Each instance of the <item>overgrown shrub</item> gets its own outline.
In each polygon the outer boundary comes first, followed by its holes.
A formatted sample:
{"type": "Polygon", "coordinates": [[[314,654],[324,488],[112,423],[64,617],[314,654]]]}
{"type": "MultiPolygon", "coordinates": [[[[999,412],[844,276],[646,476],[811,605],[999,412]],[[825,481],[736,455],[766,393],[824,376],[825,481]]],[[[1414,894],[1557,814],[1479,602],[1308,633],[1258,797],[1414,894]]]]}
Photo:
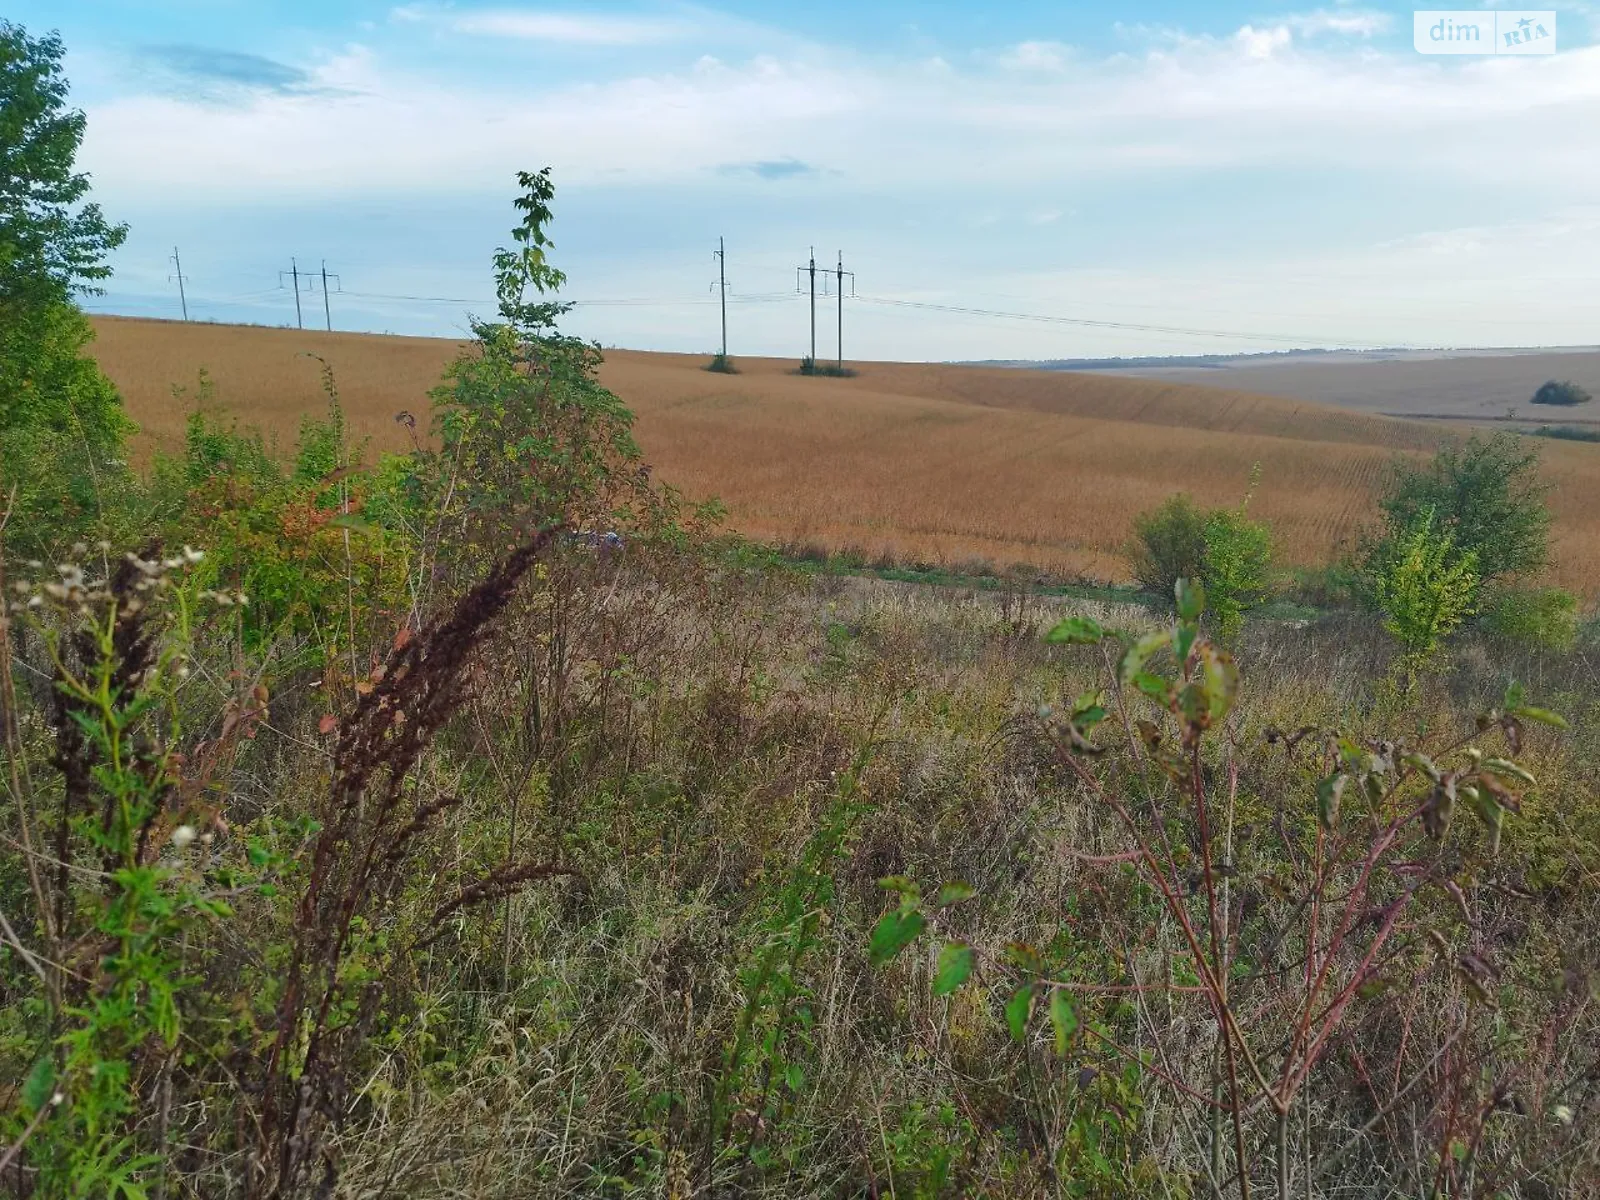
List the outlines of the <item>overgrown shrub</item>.
{"type": "Polygon", "coordinates": [[[275,642],[305,639],[307,664],[327,664],[381,628],[392,628],[411,608],[409,589],[417,534],[408,492],[413,467],[398,456],[370,470],[362,461],[362,447],[350,445],[331,372],[325,368],[326,416],[303,420],[292,460],[284,467],[256,429],[243,428],[215,407],[210,380],[202,375],[181,458],[158,457],[153,472],[153,502],[167,539],[209,547],[201,575],[209,583],[248,596],[250,606],[237,617],[245,644],[252,652],[275,642]]]}
{"type": "Polygon", "coordinates": [[[1435,653],[1442,641],[1476,609],[1480,583],[1476,550],[1459,550],[1450,531],[1437,528],[1432,511],[1423,509],[1412,526],[1396,543],[1391,554],[1383,559],[1373,579],[1374,594],[1386,628],[1402,645],[1412,666],[1423,664],[1435,653]]]}
{"type": "Polygon", "coordinates": [[[1266,600],[1270,594],[1272,562],[1270,534],[1265,524],[1248,519],[1242,506],[1239,510],[1221,509],[1208,515],[1205,522],[1205,560],[1201,577],[1210,600],[1210,608],[1216,618],[1218,635],[1229,642],[1241,631],[1245,612],[1266,600]]]}
{"type": "Polygon", "coordinates": [[[1563,406],[1574,406],[1588,402],[1593,398],[1589,392],[1573,382],[1551,380],[1541,385],[1532,398],[1531,403],[1544,405],[1563,406]]]}
{"type": "MultiPolygon", "coordinates": [[[[1399,1115],[1402,1100],[1420,1086],[1432,1096],[1426,1159],[1411,1168],[1439,1195],[1465,1194],[1474,1178],[1511,1178],[1516,1134],[1496,1135],[1496,1114],[1521,1088],[1516,1057],[1486,1050],[1514,1022],[1523,1038],[1548,1039],[1591,1005],[1590,985],[1554,988],[1538,1013],[1502,1010],[1502,969],[1477,930],[1507,920],[1503,906],[1479,892],[1478,880],[1495,873],[1502,839],[1535,779],[1519,762],[1529,725],[1566,726],[1562,717],[1530,705],[1516,684],[1465,733],[1390,740],[1306,725],[1291,733],[1271,725],[1243,744],[1233,721],[1241,675],[1229,655],[1200,635],[1203,590],[1180,580],[1174,626],[1120,638],[1089,617],[1067,617],[1045,639],[1060,646],[1109,645],[1116,664],[1099,686],[1040,712],[1043,731],[1064,769],[1111,821],[1122,849],[1084,858],[1138,883],[1121,893],[1143,935],[1122,941],[1115,977],[1073,938],[1075,908],[1058,898],[1060,932],[1050,944],[983,944],[965,935],[964,909],[978,897],[964,881],[926,889],[902,873],[879,881],[896,899],[873,927],[868,955],[883,967],[929,935],[922,980],[935,999],[973,988],[1025,1052],[1079,1062],[1128,1037],[1128,1027],[1149,1031],[1150,1049],[1121,1054],[1137,1096],[1168,1088],[1195,1122],[1188,1134],[1208,1152],[1183,1182],[1212,1195],[1314,1195],[1365,1151],[1374,1120],[1352,1135],[1319,1129],[1305,1095],[1313,1080],[1334,1071],[1335,1046],[1350,1056],[1379,1115],[1399,1115]],[[1435,1042],[1398,1051],[1410,1061],[1375,1080],[1372,1028],[1393,1025],[1423,991],[1460,997],[1435,1042]],[[1160,958],[1139,950],[1165,926],[1173,940],[1160,958]],[[1189,1020],[1163,1026],[1153,1017],[1158,1005],[1189,1020]],[[1249,815],[1255,786],[1270,820],[1249,815]],[[1483,1048],[1484,1058],[1450,1055],[1451,1046],[1483,1048]],[[1149,781],[1148,791],[1128,786],[1133,775],[1149,781]]],[[[1091,1194],[1159,1194],[1180,1189],[1156,1167],[1124,1157],[1091,1194]]],[[[1513,1110],[1542,1118],[1532,1140],[1553,1151],[1573,1110],[1536,1086],[1513,1110]]],[[[1076,1181],[1095,1179],[1104,1159],[1075,1160],[1070,1143],[1059,1146],[1054,1165],[1076,1181]]]]}
{"type": "Polygon", "coordinates": [[[1134,518],[1135,539],[1129,551],[1134,576],[1145,590],[1162,597],[1173,596],[1179,579],[1203,580],[1221,636],[1230,639],[1238,634],[1245,612],[1269,597],[1272,578],[1271,539],[1266,525],[1249,519],[1246,512],[1256,485],[1254,477],[1249,491],[1239,508],[1201,511],[1186,494],[1175,494],[1159,507],[1134,518]]]}
{"type": "Polygon", "coordinates": [[[1578,602],[1575,596],[1559,588],[1533,588],[1501,587],[1491,591],[1484,600],[1480,620],[1485,629],[1496,635],[1552,650],[1566,650],[1573,647],[1578,637],[1578,602]]]}
{"type": "Polygon", "coordinates": [[[1548,560],[1551,516],[1544,500],[1550,488],[1539,478],[1539,449],[1514,434],[1498,433],[1488,436],[1473,434],[1463,443],[1445,445],[1425,467],[1404,461],[1395,466],[1386,494],[1378,502],[1384,518],[1383,530],[1368,540],[1365,557],[1371,569],[1402,540],[1411,536],[1428,513],[1437,532],[1450,538],[1459,554],[1475,556],[1477,574],[1485,583],[1538,571],[1548,560]]]}
{"type": "Polygon", "coordinates": [[[1134,538],[1129,555],[1132,573],[1143,589],[1154,595],[1165,597],[1173,595],[1177,581],[1182,578],[1199,579],[1204,571],[1206,548],[1206,516],[1187,495],[1180,493],[1172,496],[1157,508],[1134,517],[1134,538]]]}

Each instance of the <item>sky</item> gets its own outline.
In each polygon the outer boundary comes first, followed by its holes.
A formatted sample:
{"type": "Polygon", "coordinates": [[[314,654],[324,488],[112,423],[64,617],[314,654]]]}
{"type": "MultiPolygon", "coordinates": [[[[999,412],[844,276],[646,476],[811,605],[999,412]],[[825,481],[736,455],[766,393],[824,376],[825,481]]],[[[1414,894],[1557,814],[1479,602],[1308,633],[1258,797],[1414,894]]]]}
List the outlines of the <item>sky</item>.
{"type": "MultiPolygon", "coordinates": [[[[702,353],[719,347],[716,245],[726,239],[729,352],[797,356],[810,349],[810,317],[797,266],[846,267],[842,354],[848,359],[1009,359],[1280,350],[1291,347],[1588,345],[1600,342],[1600,3],[1558,6],[1555,55],[1430,57],[1414,50],[1411,9],[1336,3],[952,3],[946,0],[587,4],[220,0],[9,0],[6,16],[34,33],[60,30],[73,101],[89,118],[80,160],[106,213],[131,227],[105,294],[86,301],[91,310],[177,318],[176,247],[192,318],[294,324],[290,267],[331,272],[327,309],[335,328],[454,336],[493,311],[490,257],[514,225],[515,172],[550,165],[556,184],[553,262],[569,275],[567,330],[611,346],[702,353]]],[[[841,317],[832,278],[817,308],[817,355],[834,357],[841,317]]],[[[305,324],[324,324],[324,295],[302,292],[305,324]]]]}

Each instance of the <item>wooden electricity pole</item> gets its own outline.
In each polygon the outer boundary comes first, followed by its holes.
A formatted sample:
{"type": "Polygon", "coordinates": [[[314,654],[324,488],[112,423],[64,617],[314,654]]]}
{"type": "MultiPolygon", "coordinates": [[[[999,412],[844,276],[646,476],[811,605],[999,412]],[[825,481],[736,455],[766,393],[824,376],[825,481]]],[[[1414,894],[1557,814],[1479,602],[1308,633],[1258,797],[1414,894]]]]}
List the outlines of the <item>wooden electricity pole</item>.
{"type": "Polygon", "coordinates": [[[808,281],[810,301],[810,353],[809,360],[814,370],[816,362],[816,283],[817,271],[813,246],[807,267],[797,267],[797,291],[803,292],[807,290],[808,281]]]}
{"type": "Polygon", "coordinates": [[[175,269],[174,277],[180,290],[180,303],[184,322],[189,320],[186,301],[185,280],[182,270],[178,249],[175,245],[172,259],[175,269]]]}

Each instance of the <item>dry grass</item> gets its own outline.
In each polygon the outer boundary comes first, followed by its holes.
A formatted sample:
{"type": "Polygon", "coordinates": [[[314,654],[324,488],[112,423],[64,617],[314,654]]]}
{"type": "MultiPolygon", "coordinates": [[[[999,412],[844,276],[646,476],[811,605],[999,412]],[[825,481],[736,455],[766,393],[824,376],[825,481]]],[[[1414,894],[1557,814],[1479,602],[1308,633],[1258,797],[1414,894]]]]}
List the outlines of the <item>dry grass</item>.
{"type": "MultiPolygon", "coordinates": [[[[1207,503],[1228,503],[1242,495],[1253,462],[1264,469],[1254,512],[1271,522],[1283,558],[1298,565],[1322,563],[1371,516],[1373,489],[1396,452],[1426,453],[1443,434],[1428,426],[1268,396],[1141,379],[914,364],[864,364],[855,379],[799,378],[788,360],[740,359],[736,377],[704,372],[704,357],[619,351],[609,354],[601,376],[638,414],[638,438],[662,476],[693,496],[723,499],[737,528],[752,536],[812,542],[940,564],[983,558],[1111,579],[1126,575],[1121,553],[1134,515],[1180,489],[1207,503]]],[[[429,390],[461,344],[455,341],[100,318],[95,352],[143,429],[142,450],[177,444],[185,411],[170,390],[208,368],[221,403],[285,441],[322,404],[315,353],[332,363],[353,431],[383,450],[404,448],[407,435],[392,419],[402,409],[424,414],[429,390]]],[[[1600,594],[1600,446],[1562,442],[1542,447],[1557,521],[1555,581],[1592,599],[1600,594]]]]}

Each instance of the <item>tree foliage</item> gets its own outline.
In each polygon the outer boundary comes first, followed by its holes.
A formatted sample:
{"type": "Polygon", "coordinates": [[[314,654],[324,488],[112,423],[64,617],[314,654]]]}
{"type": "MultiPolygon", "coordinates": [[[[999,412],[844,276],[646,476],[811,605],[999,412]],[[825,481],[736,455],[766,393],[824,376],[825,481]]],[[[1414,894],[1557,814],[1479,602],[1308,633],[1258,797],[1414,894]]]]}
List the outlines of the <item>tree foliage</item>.
{"type": "Polygon", "coordinates": [[[1369,563],[1381,574],[1384,562],[1423,524],[1424,513],[1437,534],[1448,536],[1457,554],[1475,556],[1475,573],[1484,583],[1539,570],[1548,560],[1551,517],[1544,500],[1549,489],[1539,478],[1539,452],[1514,434],[1498,433],[1487,437],[1475,434],[1464,443],[1442,447],[1427,466],[1401,465],[1396,471],[1389,493],[1380,502],[1386,528],[1368,550],[1369,563]]]}
{"type": "Polygon", "coordinates": [[[32,39],[21,26],[0,19],[0,307],[68,300],[75,292],[90,291],[111,272],[104,258],[126,237],[126,226],[108,223],[97,204],[86,202],[90,177],[73,169],[86,127],[83,112],[67,108],[67,84],[61,69],[63,45],[56,35],[32,39]]]}
{"type": "Polygon", "coordinates": [[[1478,559],[1475,550],[1460,551],[1450,531],[1438,529],[1432,510],[1424,510],[1401,539],[1373,581],[1376,600],[1385,618],[1385,628],[1401,642],[1410,658],[1419,662],[1431,656],[1444,638],[1454,631],[1475,608],[1480,580],[1477,570],[1478,559]]]}
{"type": "Polygon", "coordinates": [[[58,38],[31,39],[19,26],[0,20],[0,508],[9,502],[8,540],[28,553],[45,554],[101,523],[107,497],[125,491],[129,481],[121,463],[123,441],[131,429],[114,388],[84,351],[93,331],[71,300],[110,274],[104,257],[124,239],[126,227],[108,224],[95,204],[85,202],[89,177],[72,169],[84,129],[83,113],[66,108],[66,84],[61,73],[62,46],[58,38]]]}
{"type": "Polygon", "coordinates": [[[1263,602],[1270,592],[1272,567],[1270,532],[1264,524],[1250,519],[1246,512],[1256,484],[1253,476],[1250,490],[1239,507],[1201,511],[1187,495],[1179,494],[1135,519],[1135,539],[1129,555],[1135,576],[1144,588],[1158,595],[1172,596],[1180,579],[1202,580],[1220,636],[1230,639],[1238,633],[1245,611],[1263,602]]]}
{"type": "Polygon", "coordinates": [[[514,202],[523,219],[512,232],[515,246],[498,250],[494,257],[499,321],[473,321],[476,343],[449,367],[445,382],[434,392],[435,432],[441,449],[426,469],[440,489],[447,522],[466,530],[537,528],[564,512],[604,523],[624,500],[620,493],[639,477],[639,451],[631,435],[632,412],[595,377],[601,358],[599,346],[559,333],[555,321],[569,306],[545,297],[557,292],[566,277],[549,263],[552,185],[549,169],[517,175],[523,193],[514,202]]]}
{"type": "Polygon", "coordinates": [[[1589,392],[1577,384],[1570,381],[1551,380],[1541,385],[1532,398],[1530,403],[1559,406],[1573,406],[1589,402],[1593,398],[1589,392]]]}

